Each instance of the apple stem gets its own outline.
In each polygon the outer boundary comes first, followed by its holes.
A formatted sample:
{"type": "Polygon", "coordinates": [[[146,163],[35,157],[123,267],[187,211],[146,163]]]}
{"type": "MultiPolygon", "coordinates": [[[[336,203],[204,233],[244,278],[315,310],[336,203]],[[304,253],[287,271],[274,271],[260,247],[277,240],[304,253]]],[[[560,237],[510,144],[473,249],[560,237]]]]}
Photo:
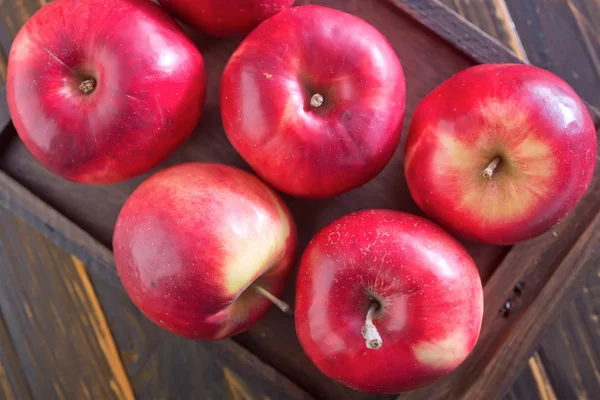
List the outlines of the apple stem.
{"type": "Polygon", "coordinates": [[[377,310],[379,304],[373,303],[370,308],[367,314],[365,324],[362,329],[362,334],[366,341],[366,347],[370,349],[379,349],[382,345],[382,340],[380,335],[377,329],[374,325],[372,320],[374,312],[377,310]]]}
{"type": "Polygon", "coordinates": [[[502,158],[498,157],[495,157],[490,163],[486,169],[484,170],[482,174],[485,179],[490,180],[491,180],[494,171],[497,167],[502,158]]]}
{"type": "Polygon", "coordinates": [[[312,107],[317,108],[318,108],[323,104],[324,100],[323,96],[321,94],[317,93],[311,97],[310,103],[312,107]]]}
{"type": "Polygon", "coordinates": [[[278,307],[282,312],[287,313],[290,311],[290,306],[285,302],[276,297],[272,294],[262,287],[257,285],[253,285],[255,291],[270,301],[278,307]]]}
{"type": "Polygon", "coordinates": [[[84,94],[87,94],[91,92],[96,86],[96,82],[95,80],[90,78],[91,79],[86,79],[80,83],[79,88],[84,94]]]}

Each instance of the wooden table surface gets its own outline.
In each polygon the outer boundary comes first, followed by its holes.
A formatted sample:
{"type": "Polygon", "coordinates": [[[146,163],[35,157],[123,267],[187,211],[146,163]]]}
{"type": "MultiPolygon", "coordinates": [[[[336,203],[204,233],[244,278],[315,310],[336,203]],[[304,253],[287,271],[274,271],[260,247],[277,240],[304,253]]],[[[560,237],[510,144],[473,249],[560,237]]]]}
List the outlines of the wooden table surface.
{"type": "MultiPolygon", "coordinates": [[[[196,346],[191,340],[182,346],[190,351],[177,357],[175,365],[164,365],[157,360],[161,353],[170,351],[161,347],[161,332],[146,321],[124,296],[123,292],[91,279],[80,261],[51,243],[30,226],[8,211],[0,208],[0,399],[52,399],[134,399],[132,384],[144,387],[143,398],[279,399],[304,398],[301,391],[250,354],[225,348],[221,345],[196,346]],[[197,374],[197,383],[185,393],[178,390],[177,376],[164,377],[183,370],[197,374]]],[[[554,72],[569,82],[582,97],[595,107],[600,108],[600,0],[441,0],[448,6],[512,49],[519,57],[554,72]]],[[[507,394],[505,399],[600,399],[600,266],[589,278],[578,296],[545,335],[538,350],[507,394]]],[[[5,79],[7,47],[19,27],[46,0],[0,0],[0,88],[5,79]]],[[[0,126],[7,115],[4,95],[0,92],[0,126]]]]}

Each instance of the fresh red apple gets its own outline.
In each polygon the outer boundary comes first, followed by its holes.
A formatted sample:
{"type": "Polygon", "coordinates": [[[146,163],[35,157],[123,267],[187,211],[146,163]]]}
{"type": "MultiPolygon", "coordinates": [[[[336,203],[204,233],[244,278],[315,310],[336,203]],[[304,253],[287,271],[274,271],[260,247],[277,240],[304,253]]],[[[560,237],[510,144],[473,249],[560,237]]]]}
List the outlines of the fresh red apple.
{"type": "Polygon", "coordinates": [[[266,19],[284,9],[291,7],[295,0],[170,0],[159,0],[160,4],[167,10],[178,18],[203,32],[215,36],[225,36],[246,34],[266,19]]]}
{"type": "Polygon", "coordinates": [[[583,102],[568,84],[550,72],[528,65],[483,65],[470,68],[453,76],[425,97],[414,113],[405,149],[405,174],[413,198],[425,213],[450,230],[464,237],[494,244],[512,244],[541,234],[559,222],[578,202],[590,184],[596,162],[597,142],[594,124],[583,102]]]}
{"type": "Polygon", "coordinates": [[[14,125],[25,145],[37,160],[49,170],[71,181],[99,184],[118,182],[142,173],[157,165],[189,136],[199,120],[205,97],[206,78],[202,56],[172,18],[157,5],[145,0],[57,0],[45,6],[30,18],[17,35],[11,49],[8,62],[7,93],[8,103],[14,125]]]}
{"type": "Polygon", "coordinates": [[[423,386],[450,373],[469,355],[479,336],[483,312],[483,292],[478,270],[464,248],[451,236],[435,224],[423,218],[401,212],[385,210],[365,210],[342,217],[322,229],[311,241],[302,257],[297,280],[295,318],[298,337],[308,356],[325,375],[354,389],[377,393],[395,393],[423,386]]]}
{"type": "Polygon", "coordinates": [[[301,197],[325,197],[341,193],[362,185],[377,175],[390,160],[400,140],[405,101],[405,81],[400,61],[386,39],[372,26],[355,16],[321,6],[302,6],[282,11],[264,22],[245,39],[229,60],[222,77],[221,90],[221,109],[224,128],[233,146],[261,177],[281,191],[301,197]]]}
{"type": "Polygon", "coordinates": [[[166,329],[186,337],[197,339],[219,339],[231,336],[249,328],[266,313],[270,305],[269,297],[282,308],[288,307],[272,297],[281,295],[285,280],[291,269],[296,249],[296,236],[295,225],[283,201],[269,188],[254,176],[229,166],[215,164],[189,163],[162,170],[143,182],[133,193],[120,212],[114,232],[113,243],[116,265],[123,284],[128,294],[140,310],[155,323],[166,329]]]}

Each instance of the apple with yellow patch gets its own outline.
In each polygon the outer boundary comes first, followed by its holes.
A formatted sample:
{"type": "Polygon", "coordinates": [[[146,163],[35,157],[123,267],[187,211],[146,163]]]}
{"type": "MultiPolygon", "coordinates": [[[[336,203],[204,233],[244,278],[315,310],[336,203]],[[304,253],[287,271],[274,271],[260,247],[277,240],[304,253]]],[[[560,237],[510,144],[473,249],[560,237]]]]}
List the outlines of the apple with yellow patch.
{"type": "Polygon", "coordinates": [[[272,301],[285,310],[288,306],[276,299],[282,292],[285,280],[291,269],[296,249],[296,228],[288,209],[280,198],[256,177],[238,169],[224,165],[203,163],[186,163],[160,171],[142,183],[132,194],[119,214],[114,233],[113,244],[116,265],[126,291],[138,308],[155,323],[166,329],[186,337],[196,339],[222,339],[246,330],[264,316],[272,301]]]}
{"type": "Polygon", "coordinates": [[[479,336],[483,313],[483,292],[478,270],[466,250],[450,235],[437,225],[421,217],[391,210],[365,210],[342,217],[324,228],[313,238],[302,257],[297,279],[295,319],[297,334],[307,355],[324,374],[354,389],[377,393],[396,393],[426,385],[450,373],[469,355],[479,336]]]}
{"type": "Polygon", "coordinates": [[[460,236],[494,244],[512,244],[541,234],[559,222],[579,201],[591,182],[596,161],[597,142],[594,124],[583,102],[569,85],[551,73],[533,66],[505,64],[476,66],[456,74],[425,97],[414,113],[405,148],[405,174],[413,198],[425,213],[460,236]]]}

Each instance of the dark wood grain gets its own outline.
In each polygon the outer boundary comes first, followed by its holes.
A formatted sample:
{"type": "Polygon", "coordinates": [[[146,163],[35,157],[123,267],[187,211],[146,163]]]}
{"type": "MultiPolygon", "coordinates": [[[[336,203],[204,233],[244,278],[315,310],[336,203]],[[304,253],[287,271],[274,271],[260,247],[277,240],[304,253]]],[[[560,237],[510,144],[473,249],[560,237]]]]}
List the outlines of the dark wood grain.
{"type": "Polygon", "coordinates": [[[548,375],[554,384],[558,398],[584,398],[593,399],[600,398],[600,327],[598,321],[598,314],[600,302],[600,283],[598,265],[595,271],[591,271],[582,290],[561,316],[558,322],[549,328],[542,339],[540,349],[540,356],[547,368],[548,375]]]}
{"type": "MultiPolygon", "coordinates": [[[[571,286],[561,287],[556,283],[557,275],[569,285],[571,277],[565,277],[564,261],[586,252],[579,244],[578,238],[585,228],[585,221],[598,212],[597,204],[588,196],[572,217],[561,224],[557,239],[548,235],[514,249],[500,266],[495,268],[509,249],[505,247],[487,246],[464,242],[476,261],[486,285],[486,322],[480,347],[459,372],[427,390],[409,394],[401,398],[438,398],[445,393],[449,398],[462,393],[492,398],[499,393],[493,377],[504,384],[515,377],[519,369],[506,371],[503,363],[523,365],[541,328],[533,327],[533,339],[521,337],[541,299],[553,303],[545,289],[549,284],[559,297],[569,297],[571,286]],[[497,320],[497,309],[519,279],[526,279],[528,288],[509,319],[497,320]],[[481,389],[481,382],[488,382],[488,389],[481,389]]],[[[454,73],[477,62],[521,62],[516,55],[469,23],[434,0],[387,0],[359,1],[326,0],[311,2],[331,6],[359,15],[380,29],[389,39],[401,58],[407,78],[408,94],[405,121],[407,125],[418,101],[435,86],[454,73]]],[[[70,219],[105,245],[109,245],[116,216],[124,200],[147,174],[120,185],[93,187],[66,182],[48,173],[34,161],[18,140],[14,137],[0,155],[0,167],[70,219]]],[[[107,311],[117,322],[113,329],[120,349],[132,342],[131,361],[125,362],[137,393],[167,393],[174,396],[200,389],[186,372],[162,383],[158,378],[174,370],[188,370],[208,354],[195,348],[191,343],[162,332],[146,336],[134,332],[155,329],[144,318],[138,319],[132,307],[133,320],[129,328],[117,311],[107,311]],[[153,379],[133,369],[150,366],[151,360],[158,365],[153,379]],[[134,350],[141,346],[154,346],[158,353],[134,350]]],[[[270,313],[266,319],[236,340],[300,384],[317,398],[355,399],[390,398],[362,395],[337,385],[319,373],[302,352],[294,334],[293,321],[278,313],[270,313]]],[[[286,198],[299,224],[302,248],[315,231],[334,218],[357,209],[371,207],[393,208],[420,214],[410,198],[402,172],[401,145],[396,156],[379,177],[364,187],[332,199],[313,201],[286,198]]],[[[190,32],[203,53],[208,67],[209,95],[203,119],[191,139],[159,168],[185,161],[218,161],[248,169],[226,140],[221,127],[218,106],[218,84],[223,65],[240,40],[211,40],[190,32]]],[[[68,245],[78,241],[68,229],[74,229],[55,215],[46,228],[50,237],[56,236],[68,245]]],[[[106,310],[118,309],[108,304],[113,298],[125,301],[122,292],[107,289],[98,291],[106,310]]],[[[45,219],[35,213],[49,210],[34,204],[27,207],[36,210],[30,219],[43,228],[45,219]]],[[[283,297],[293,303],[294,279],[290,279],[283,297]]],[[[233,376],[244,376],[244,371],[221,373],[228,382],[238,382],[233,376]]],[[[536,321],[543,326],[553,314],[543,310],[536,321]]],[[[101,272],[93,275],[97,288],[105,284],[101,272]]],[[[597,195],[598,183],[596,179],[592,192],[597,195]]],[[[89,253],[84,244],[82,253],[89,253]]],[[[98,247],[90,251],[97,255],[98,247]]]]}
{"type": "MultiPolygon", "coordinates": [[[[468,55],[478,63],[520,63],[524,62],[514,52],[470,22],[436,0],[386,0],[392,3],[435,32],[462,52],[468,55]]],[[[600,112],[597,107],[597,103],[590,99],[581,92],[583,98],[594,120],[600,120],[600,112]]],[[[530,58],[530,63],[551,70],[542,63],[537,62],[536,58],[530,58]]],[[[504,0],[514,2],[516,6],[521,5],[520,0],[504,0]]],[[[558,73],[562,77],[572,84],[569,78],[558,73]]],[[[525,49],[528,55],[530,51],[525,44],[525,49]]],[[[554,34],[558,34],[562,30],[555,30],[554,34]]],[[[546,2],[552,2],[552,0],[539,0],[546,2]]],[[[520,29],[518,37],[522,38],[520,29]]],[[[587,91],[591,91],[588,85],[587,91]]],[[[538,0],[527,0],[530,2],[538,0]]]]}
{"type": "Polygon", "coordinates": [[[3,316],[0,311],[0,399],[15,400],[24,400],[32,398],[31,391],[25,375],[25,372],[17,353],[3,316]]]}
{"type": "MultiPolygon", "coordinates": [[[[33,396],[16,398],[65,399],[134,399],[134,393],[140,399],[185,399],[195,392],[208,399],[275,399],[310,400],[309,396],[285,378],[231,341],[215,343],[190,341],[175,336],[155,326],[140,313],[123,292],[97,277],[93,286],[81,261],[65,252],[4,208],[0,208],[0,271],[3,277],[0,287],[0,308],[5,315],[11,338],[16,338],[14,348],[23,364],[22,369],[12,361],[8,372],[15,374],[27,370],[26,378],[33,396]],[[108,326],[108,319],[111,323],[118,347],[108,326]]],[[[12,344],[3,333],[3,324],[0,318],[0,367],[4,366],[12,344]]],[[[5,380],[0,373],[0,393],[14,387],[5,384],[18,382],[18,377],[5,380]]]]}
{"type": "Polygon", "coordinates": [[[539,354],[535,353],[529,360],[522,372],[513,384],[510,390],[504,395],[504,400],[558,400],[553,387],[548,377],[543,363],[539,354]]]}
{"type": "Polygon", "coordinates": [[[4,207],[17,215],[67,252],[80,258],[91,272],[99,276],[106,282],[115,287],[122,287],[112,260],[112,253],[87,233],[65,217],[46,204],[22,186],[0,171],[0,206],[4,207]]]}
{"type": "Polygon", "coordinates": [[[77,267],[68,253],[51,244],[34,229],[26,225],[5,209],[0,210],[0,308],[16,350],[24,369],[33,397],[40,399],[133,399],[133,393],[103,315],[92,290],[85,269],[77,267]]]}
{"type": "Polygon", "coordinates": [[[437,0],[387,0],[401,9],[451,43],[478,63],[518,63],[523,62],[515,53],[498,41],[442,4],[437,0]]]}
{"type": "Polygon", "coordinates": [[[505,0],[509,9],[529,59],[532,63],[555,73],[570,83],[582,97],[596,107],[600,106],[600,91],[589,82],[596,82],[600,77],[600,35],[598,29],[600,21],[600,6],[597,1],[587,0],[505,0]]]}
{"type": "Polygon", "coordinates": [[[439,0],[445,5],[455,12],[463,17],[491,36],[497,39],[514,52],[517,57],[526,62],[528,61],[527,56],[520,40],[518,33],[515,28],[510,14],[504,0],[484,0],[480,1],[462,0],[439,0]]]}
{"type": "MultiPolygon", "coordinates": [[[[354,13],[379,28],[388,39],[402,60],[408,86],[406,124],[408,124],[415,106],[429,91],[453,74],[471,65],[472,61],[431,31],[409,17],[391,3],[381,0],[366,2],[338,0],[325,0],[312,3],[323,4],[354,13]]],[[[0,167],[46,202],[70,219],[104,245],[110,246],[113,227],[120,208],[129,194],[148,174],[117,185],[105,186],[84,186],[62,180],[43,169],[29,154],[19,140],[15,138],[6,148],[0,159],[0,167]]],[[[352,211],[369,207],[390,208],[420,214],[409,193],[403,173],[402,160],[402,145],[381,175],[363,187],[343,195],[321,201],[286,198],[300,229],[300,252],[316,231],[332,220],[352,211]]],[[[238,342],[286,375],[293,378],[304,388],[316,397],[354,399],[366,397],[333,382],[318,371],[305,355],[296,337],[293,320],[273,311],[254,328],[236,338],[238,342]]],[[[191,35],[202,52],[208,67],[208,96],[202,121],[190,139],[159,168],[187,161],[205,161],[220,162],[248,169],[227,140],[222,129],[218,101],[218,86],[222,70],[230,55],[239,43],[239,39],[211,40],[191,31],[191,35]]],[[[485,281],[507,251],[508,247],[488,246],[464,242],[476,262],[485,281]]],[[[282,297],[293,305],[295,281],[293,273],[282,297]]]]}
{"type": "Polygon", "coordinates": [[[597,192],[591,192],[583,202],[582,212],[586,204],[594,206],[586,215],[595,215],[593,222],[572,213],[557,236],[564,235],[561,241],[551,239],[555,236],[549,233],[531,241],[515,246],[484,288],[485,298],[484,323],[481,336],[472,355],[447,379],[432,387],[411,393],[402,399],[429,397],[434,399],[453,398],[458,395],[468,399],[494,398],[506,390],[519,372],[520,367],[538,345],[537,341],[544,329],[544,321],[552,320],[577,292],[577,285],[600,260],[600,230],[599,197],[597,192]],[[527,282],[521,298],[513,303],[510,316],[506,318],[499,314],[498,310],[507,298],[513,294],[510,288],[520,280],[527,282]],[[550,277],[546,271],[539,271],[542,265],[552,265],[550,277]],[[517,263],[523,266],[516,275],[514,267],[517,263]],[[540,275],[546,275],[546,281],[540,281],[540,275]],[[570,240],[564,236],[569,235],[575,238],[570,240]]]}
{"type": "Polygon", "coordinates": [[[163,330],[144,317],[123,292],[108,285],[101,280],[95,279],[94,285],[107,317],[136,394],[139,399],[182,399],[197,398],[219,400],[223,399],[256,400],[270,399],[309,400],[312,399],[287,379],[230,340],[215,342],[192,341],[177,336],[163,330]]]}

